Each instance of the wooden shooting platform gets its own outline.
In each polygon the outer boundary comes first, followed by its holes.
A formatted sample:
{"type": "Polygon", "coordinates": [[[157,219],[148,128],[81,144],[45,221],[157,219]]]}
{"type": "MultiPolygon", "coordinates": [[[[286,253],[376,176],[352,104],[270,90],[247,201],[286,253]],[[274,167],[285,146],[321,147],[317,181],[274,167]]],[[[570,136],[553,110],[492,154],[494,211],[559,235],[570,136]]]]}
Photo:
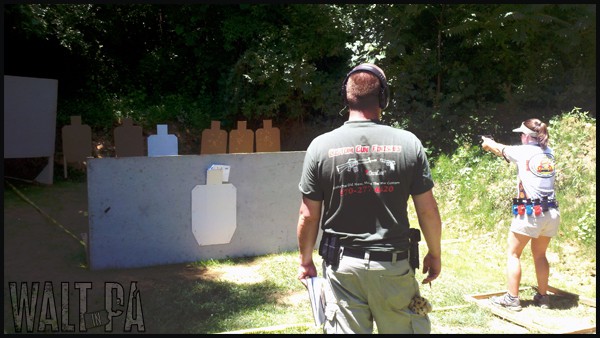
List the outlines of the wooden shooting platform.
{"type": "Polygon", "coordinates": [[[596,317],[596,300],[548,286],[551,308],[549,309],[542,309],[536,306],[533,301],[532,296],[535,292],[535,287],[526,287],[520,288],[520,293],[522,311],[516,312],[495,305],[490,302],[490,298],[493,296],[503,295],[506,291],[502,291],[482,294],[465,295],[465,300],[472,302],[483,308],[486,308],[496,315],[504,319],[524,327],[529,330],[541,333],[562,334],[595,333],[596,329],[595,319],[596,317]],[[577,309],[578,312],[573,316],[570,309],[577,309]],[[532,294],[528,297],[526,294],[532,294]]]}

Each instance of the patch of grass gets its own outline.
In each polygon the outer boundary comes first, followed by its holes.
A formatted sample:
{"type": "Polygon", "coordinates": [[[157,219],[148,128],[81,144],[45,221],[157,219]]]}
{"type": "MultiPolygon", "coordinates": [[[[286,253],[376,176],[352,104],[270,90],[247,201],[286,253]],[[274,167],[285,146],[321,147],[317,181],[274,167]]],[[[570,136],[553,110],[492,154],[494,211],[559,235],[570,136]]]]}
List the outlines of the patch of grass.
{"type": "MultiPolygon", "coordinates": [[[[205,333],[320,333],[320,329],[313,325],[306,289],[295,279],[298,251],[249,258],[197,261],[195,266],[204,268],[206,276],[212,271],[230,271],[238,274],[229,277],[241,280],[231,281],[226,273],[215,279],[205,279],[182,283],[160,292],[169,295],[160,311],[161,322],[151,324],[160,326],[159,332],[205,333]],[[247,283],[240,278],[244,271],[251,271],[260,275],[259,281],[253,278],[247,283]],[[176,325],[181,316],[198,320],[183,326],[176,325]],[[296,301],[284,301],[289,296],[294,296],[296,301]]],[[[421,294],[432,302],[434,310],[431,315],[433,333],[519,333],[526,329],[499,318],[488,310],[466,300],[465,296],[505,291],[505,248],[506,236],[491,233],[458,240],[444,240],[443,246],[444,254],[442,275],[430,285],[421,285],[421,294]]],[[[595,298],[595,278],[587,279],[581,274],[568,276],[572,253],[561,256],[561,260],[552,262],[550,282],[552,286],[587,297],[595,298]],[[589,288],[580,287],[589,283],[589,288]]],[[[587,320],[595,326],[595,310],[580,304],[576,306],[563,306],[559,298],[554,297],[555,309],[544,310],[529,306],[533,297],[533,291],[527,290],[520,295],[530,317],[537,315],[582,321],[587,320]]],[[[524,251],[522,263],[523,274],[522,287],[535,286],[536,282],[530,252],[524,251]]],[[[595,271],[592,262],[586,262],[579,267],[589,272],[595,271]]],[[[417,281],[426,277],[418,270],[417,281]]],[[[536,325],[544,325],[550,329],[555,329],[549,324],[540,323],[536,325]]],[[[316,261],[320,258],[315,250],[314,256],[316,261]]],[[[422,246],[421,255],[426,251],[422,246]]]]}
{"type": "Polygon", "coordinates": [[[12,203],[26,203],[19,194],[19,192],[31,200],[37,200],[44,195],[48,193],[48,189],[68,189],[74,186],[79,186],[83,183],[87,183],[85,174],[80,174],[66,179],[61,176],[55,176],[53,180],[53,184],[50,186],[32,181],[21,180],[17,179],[5,178],[4,182],[3,191],[4,206],[7,207],[13,205],[12,203]]]}
{"type": "Polygon", "coordinates": [[[45,186],[35,183],[31,183],[17,180],[9,179],[5,179],[3,188],[4,188],[3,194],[4,204],[5,208],[14,205],[18,203],[26,203],[19,194],[19,192],[29,198],[35,198],[40,196],[45,193],[45,186]]]}
{"type": "MultiPolygon", "coordinates": [[[[183,333],[215,333],[271,326],[277,324],[310,323],[310,309],[285,302],[272,295],[287,295],[293,292],[305,292],[299,281],[290,291],[290,285],[282,285],[279,274],[270,274],[263,270],[257,269],[263,278],[259,282],[244,283],[230,281],[225,278],[207,278],[199,280],[187,281],[170,286],[158,292],[164,299],[158,308],[143,308],[149,313],[146,317],[159,318],[149,323],[153,328],[153,332],[162,333],[174,332],[183,333]],[[184,323],[180,318],[185,318],[184,323]]],[[[211,260],[208,271],[230,265],[230,261],[226,260],[223,265],[219,265],[217,261],[211,260]]],[[[265,265],[272,259],[277,262],[277,257],[265,258],[265,265]]],[[[246,263],[237,263],[241,267],[246,263]]],[[[280,256],[285,259],[287,254],[280,256]]]]}

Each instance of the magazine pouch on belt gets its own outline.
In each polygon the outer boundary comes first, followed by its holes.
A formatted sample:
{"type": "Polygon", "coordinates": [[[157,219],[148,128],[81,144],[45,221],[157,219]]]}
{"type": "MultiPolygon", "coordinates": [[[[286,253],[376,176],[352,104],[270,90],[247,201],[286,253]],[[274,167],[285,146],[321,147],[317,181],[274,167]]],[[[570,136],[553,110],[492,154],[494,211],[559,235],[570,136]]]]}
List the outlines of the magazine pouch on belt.
{"type": "Polygon", "coordinates": [[[319,254],[327,264],[332,266],[333,269],[337,269],[339,263],[340,255],[340,245],[338,236],[326,234],[325,232],[322,236],[321,241],[319,247],[319,254]]]}
{"type": "Polygon", "coordinates": [[[419,267],[419,242],[421,238],[420,230],[415,228],[409,228],[409,263],[412,268],[416,271],[419,267]]]}

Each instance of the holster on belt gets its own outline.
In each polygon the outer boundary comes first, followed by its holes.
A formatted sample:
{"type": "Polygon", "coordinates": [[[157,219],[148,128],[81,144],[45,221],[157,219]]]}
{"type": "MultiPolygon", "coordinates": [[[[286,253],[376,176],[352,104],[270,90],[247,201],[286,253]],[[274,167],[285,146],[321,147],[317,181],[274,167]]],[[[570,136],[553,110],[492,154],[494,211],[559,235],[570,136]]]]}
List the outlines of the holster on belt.
{"type": "Polygon", "coordinates": [[[331,265],[334,270],[338,267],[340,256],[340,242],[338,236],[332,235],[327,233],[323,233],[319,246],[319,254],[328,265],[331,265]]]}
{"type": "Polygon", "coordinates": [[[421,239],[421,234],[419,229],[413,228],[409,228],[409,263],[412,268],[416,271],[419,267],[419,242],[421,239]]]}

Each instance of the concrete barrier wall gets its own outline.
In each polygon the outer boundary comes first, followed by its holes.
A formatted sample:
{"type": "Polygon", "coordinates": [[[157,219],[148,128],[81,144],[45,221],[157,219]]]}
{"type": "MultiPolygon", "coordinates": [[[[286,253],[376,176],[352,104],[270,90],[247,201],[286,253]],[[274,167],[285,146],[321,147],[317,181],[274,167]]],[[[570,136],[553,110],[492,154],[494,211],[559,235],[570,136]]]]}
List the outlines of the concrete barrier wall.
{"type": "Polygon", "coordinates": [[[294,152],[203,155],[188,155],[157,157],[89,158],[87,177],[88,184],[89,242],[88,256],[91,269],[126,268],[189,262],[200,260],[233,257],[251,256],[297,250],[296,228],[301,197],[298,187],[305,152],[294,152]],[[237,227],[229,243],[199,246],[192,232],[192,190],[198,185],[206,184],[207,169],[214,164],[230,165],[229,183],[235,186],[237,195],[236,205],[237,227]]]}

